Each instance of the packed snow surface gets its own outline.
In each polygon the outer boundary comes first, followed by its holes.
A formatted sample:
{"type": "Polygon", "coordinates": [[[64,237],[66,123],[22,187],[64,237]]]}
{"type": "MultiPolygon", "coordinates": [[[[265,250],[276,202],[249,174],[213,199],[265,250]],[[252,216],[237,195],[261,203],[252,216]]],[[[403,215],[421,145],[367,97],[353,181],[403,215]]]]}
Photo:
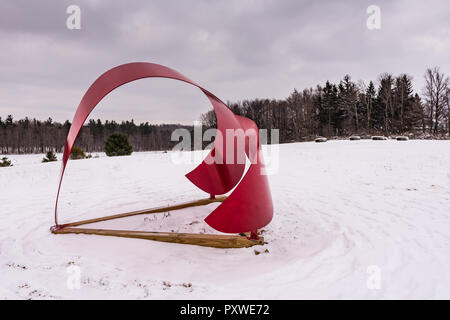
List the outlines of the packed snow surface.
{"type": "MultiPolygon", "coordinates": [[[[325,143],[293,143],[279,146],[279,171],[269,176],[274,205],[274,220],[262,230],[267,245],[241,249],[221,249],[124,238],[89,235],[54,235],[48,230],[53,224],[54,203],[61,162],[39,163],[44,155],[10,155],[14,166],[0,169],[0,298],[5,299],[213,299],[226,298],[244,299],[355,298],[359,299],[436,298],[450,299],[450,141],[329,141],[325,143]]],[[[61,193],[60,219],[65,222],[166,205],[207,197],[184,177],[196,164],[173,164],[171,152],[146,152],[124,157],[106,157],[69,161],[61,193]]],[[[122,228],[140,230],[215,233],[203,220],[218,204],[153,215],[138,216],[95,224],[102,228],[122,228]]]]}

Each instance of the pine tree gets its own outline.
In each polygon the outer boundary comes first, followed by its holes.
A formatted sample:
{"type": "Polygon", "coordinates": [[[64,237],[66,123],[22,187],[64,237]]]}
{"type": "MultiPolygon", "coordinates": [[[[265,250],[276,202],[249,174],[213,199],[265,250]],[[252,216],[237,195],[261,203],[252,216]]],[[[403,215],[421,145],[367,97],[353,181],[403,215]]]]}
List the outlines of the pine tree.
{"type": "Polygon", "coordinates": [[[391,130],[391,126],[393,110],[393,90],[392,86],[394,81],[392,75],[388,73],[384,73],[379,77],[380,84],[377,98],[379,105],[383,109],[382,122],[381,127],[385,134],[389,134],[391,130]]]}
{"type": "Polygon", "coordinates": [[[405,74],[403,74],[395,78],[395,85],[393,89],[394,94],[393,107],[393,111],[392,120],[393,128],[399,133],[406,131],[412,128],[408,123],[407,119],[412,109],[414,97],[412,95],[413,90],[412,87],[411,77],[405,74]]]}
{"type": "Polygon", "coordinates": [[[372,81],[370,81],[366,91],[365,99],[366,97],[366,108],[367,122],[366,126],[369,131],[372,127],[372,119],[373,109],[375,102],[375,97],[376,93],[375,91],[375,87],[372,81]]]}
{"type": "Polygon", "coordinates": [[[349,118],[353,121],[354,127],[355,132],[358,132],[360,128],[360,113],[359,109],[360,105],[358,102],[358,89],[356,83],[352,82],[350,76],[347,74],[344,78],[344,86],[346,95],[345,96],[348,110],[349,118]]]}
{"type": "Polygon", "coordinates": [[[355,83],[351,81],[351,77],[349,75],[345,75],[342,81],[338,84],[339,92],[339,106],[336,118],[337,128],[341,128],[337,133],[341,134],[345,133],[346,129],[357,132],[359,129],[359,116],[357,98],[358,100],[358,90],[355,83]]]}
{"type": "Polygon", "coordinates": [[[81,148],[77,147],[73,147],[70,155],[70,159],[74,160],[81,159],[87,158],[86,157],[85,153],[81,148]]]}
{"type": "Polygon", "coordinates": [[[412,97],[412,102],[411,109],[405,115],[405,124],[408,130],[420,130],[420,128],[424,134],[426,130],[426,118],[425,109],[420,97],[417,93],[412,97]]]}
{"type": "Polygon", "coordinates": [[[128,140],[128,136],[125,134],[118,132],[111,134],[105,142],[104,150],[108,157],[109,156],[116,156],[129,155],[133,152],[133,148],[129,142],[128,140]]]}
{"type": "Polygon", "coordinates": [[[52,150],[51,150],[47,152],[45,157],[43,158],[42,162],[50,162],[57,161],[57,157],[56,156],[52,150]]]}
{"type": "Polygon", "coordinates": [[[320,111],[324,114],[319,119],[326,124],[327,130],[327,136],[331,136],[334,133],[338,123],[340,123],[336,121],[338,120],[336,116],[338,107],[338,92],[336,86],[327,81],[323,90],[322,110],[320,111]]]}
{"type": "Polygon", "coordinates": [[[13,166],[10,160],[5,156],[1,159],[2,161],[0,163],[0,167],[8,167],[13,166]]]}

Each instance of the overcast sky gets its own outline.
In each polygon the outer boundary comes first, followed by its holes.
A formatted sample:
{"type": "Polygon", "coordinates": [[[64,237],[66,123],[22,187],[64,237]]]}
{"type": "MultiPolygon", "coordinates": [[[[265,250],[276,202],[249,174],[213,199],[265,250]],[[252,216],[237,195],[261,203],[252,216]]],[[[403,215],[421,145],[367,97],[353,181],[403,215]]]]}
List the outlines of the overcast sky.
{"type": "MultiPolygon", "coordinates": [[[[299,1],[231,0],[187,1],[33,1],[1,0],[0,5],[0,116],[11,114],[16,118],[35,117],[40,119],[71,120],[84,92],[97,77],[108,69],[127,62],[142,61],[158,63],[175,69],[206,88],[225,101],[259,98],[286,98],[294,88],[301,89],[324,83],[327,79],[337,82],[348,72],[354,81],[376,79],[381,72],[407,73],[413,76],[415,89],[420,92],[423,82],[423,75],[427,67],[439,66],[445,74],[450,74],[450,1],[299,1]],[[76,3],[81,9],[81,30],[70,30],[66,27],[67,7],[76,3]],[[381,30],[369,30],[366,25],[368,5],[377,4],[381,9],[381,30]]],[[[92,114],[92,118],[123,120],[134,118],[136,122],[148,121],[152,123],[171,122],[190,123],[210,108],[207,100],[197,88],[173,80],[161,79],[146,79],[131,83],[116,90],[106,97],[92,114]]]]}

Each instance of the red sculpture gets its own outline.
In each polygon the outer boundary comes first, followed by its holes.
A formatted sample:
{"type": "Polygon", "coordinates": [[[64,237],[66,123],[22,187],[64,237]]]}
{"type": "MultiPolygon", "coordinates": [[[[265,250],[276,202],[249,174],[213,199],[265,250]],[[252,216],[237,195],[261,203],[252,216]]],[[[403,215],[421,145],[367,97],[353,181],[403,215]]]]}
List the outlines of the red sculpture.
{"type": "Polygon", "coordinates": [[[271,221],[273,214],[273,206],[267,178],[263,173],[264,166],[259,139],[258,128],[252,120],[236,115],[219,99],[211,93],[176,71],[164,66],[151,63],[137,62],[118,66],[102,74],[89,88],[83,97],[76,111],[65,145],[55,207],[55,225],[52,230],[54,231],[62,229],[70,224],[58,225],[58,202],[61,185],[68,159],[78,134],[88,116],[99,102],[110,92],[120,86],[132,81],[144,78],[154,77],[169,78],[186,82],[199,88],[209,99],[216,113],[219,133],[225,138],[227,130],[243,130],[246,134],[244,145],[235,143],[227,148],[227,143],[219,143],[217,138],[211,151],[199,166],[185,176],[199,188],[209,194],[211,198],[228,192],[235,187],[234,191],[204,220],[213,228],[224,233],[251,233],[250,239],[258,239],[257,230],[265,226],[271,221]],[[243,151],[252,162],[244,177],[245,163],[235,162],[229,163],[214,161],[218,158],[225,159],[229,153],[233,155],[243,151]],[[256,139],[256,143],[252,150],[251,139],[256,139]]]}

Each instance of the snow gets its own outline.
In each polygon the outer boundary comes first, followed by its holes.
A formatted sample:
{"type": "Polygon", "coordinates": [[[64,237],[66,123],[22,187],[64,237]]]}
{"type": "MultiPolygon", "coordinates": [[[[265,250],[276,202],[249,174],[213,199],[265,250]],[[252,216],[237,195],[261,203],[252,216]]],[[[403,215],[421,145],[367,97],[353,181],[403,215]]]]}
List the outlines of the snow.
{"type": "MultiPolygon", "coordinates": [[[[450,141],[332,141],[319,144],[312,142],[279,145],[279,172],[269,176],[275,210],[273,221],[264,228],[265,245],[241,249],[220,249],[133,239],[87,235],[53,235],[48,230],[53,223],[53,207],[61,162],[39,163],[44,155],[9,155],[15,166],[0,169],[0,299],[220,299],[298,299],[303,298],[374,299],[450,299],[450,141]],[[69,289],[74,266],[80,270],[80,289],[69,289]]],[[[207,197],[183,176],[196,164],[172,164],[171,153],[145,152],[126,157],[101,157],[69,162],[61,193],[60,218],[63,222],[182,202],[207,197]]],[[[138,230],[194,232],[215,233],[202,221],[218,204],[175,211],[95,224],[104,228],[121,227],[138,230]]]]}

